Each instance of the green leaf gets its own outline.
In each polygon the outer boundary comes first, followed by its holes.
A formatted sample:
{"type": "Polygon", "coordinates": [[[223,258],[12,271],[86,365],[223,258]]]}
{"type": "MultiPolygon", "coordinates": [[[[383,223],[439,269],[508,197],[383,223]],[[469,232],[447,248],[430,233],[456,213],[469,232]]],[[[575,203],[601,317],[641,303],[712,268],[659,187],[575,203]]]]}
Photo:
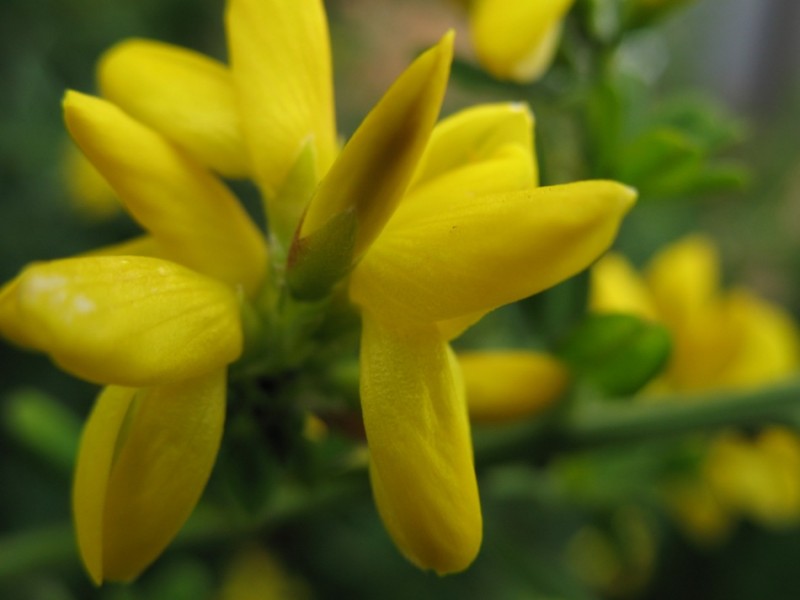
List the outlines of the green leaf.
{"type": "Polygon", "coordinates": [[[636,392],[663,368],[670,354],[671,342],[668,332],[663,326],[626,314],[588,315],[583,322],[576,327],[557,353],[574,371],[578,376],[586,379],[610,396],[624,396],[636,392]]]}

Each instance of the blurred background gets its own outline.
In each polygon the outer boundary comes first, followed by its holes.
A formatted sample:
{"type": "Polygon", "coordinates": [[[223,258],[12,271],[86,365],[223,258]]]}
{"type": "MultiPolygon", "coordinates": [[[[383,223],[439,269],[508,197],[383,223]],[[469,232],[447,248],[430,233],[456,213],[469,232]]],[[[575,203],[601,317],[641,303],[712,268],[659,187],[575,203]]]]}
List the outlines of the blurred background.
{"type": "MultiPolygon", "coordinates": [[[[611,494],[614,511],[605,503],[606,483],[620,474],[588,472],[579,460],[563,467],[573,487],[556,486],[544,468],[510,464],[486,473],[485,540],[478,562],[465,574],[443,578],[417,571],[398,554],[383,531],[369,495],[274,530],[267,539],[284,571],[301,582],[297,593],[322,598],[514,598],[787,599],[800,597],[800,527],[793,525],[773,530],[744,520],[724,543],[711,547],[697,546],[661,517],[634,502],[619,505],[620,486],[611,494]]],[[[724,140],[716,154],[736,169],[726,172],[725,185],[703,185],[687,194],[662,188],[643,189],[642,201],[624,226],[617,246],[640,266],[665,244],[692,230],[708,232],[720,245],[725,280],[750,287],[800,317],[800,5],[796,0],[695,0],[669,14],[660,22],[630,33],[620,57],[626,77],[636,82],[629,102],[640,112],[655,114],[669,102],[711,122],[724,140]]],[[[11,279],[27,262],[65,256],[131,237],[138,228],[122,214],[102,221],[71,200],[63,175],[68,142],[61,119],[60,100],[67,87],[93,93],[95,60],[112,44],[127,37],[155,38],[226,59],[221,0],[0,0],[0,281],[11,279]]],[[[15,599],[130,598],[213,598],[238,545],[232,541],[200,540],[196,548],[178,544],[133,587],[113,585],[94,590],[68,548],[70,465],[33,450],[19,440],[18,431],[36,418],[36,397],[55,398],[64,408],[64,427],[51,435],[54,444],[69,454],[70,438],[57,436],[78,426],[90,408],[95,389],[56,370],[46,358],[24,353],[0,341],[0,597],[15,599]],[[42,568],[15,572],[12,553],[52,554],[42,568]]],[[[554,183],[592,175],[579,160],[575,129],[582,110],[560,97],[563,55],[543,83],[522,86],[496,82],[476,69],[462,5],[444,0],[328,0],[339,129],[347,137],[390,83],[419,51],[435,42],[448,27],[457,29],[457,56],[444,113],[482,101],[529,100],[537,117],[538,144],[545,182],[554,183]]],[[[585,0],[580,9],[601,14],[614,0],[585,0]]],[[[617,450],[635,462],[628,449],[617,450]]]]}

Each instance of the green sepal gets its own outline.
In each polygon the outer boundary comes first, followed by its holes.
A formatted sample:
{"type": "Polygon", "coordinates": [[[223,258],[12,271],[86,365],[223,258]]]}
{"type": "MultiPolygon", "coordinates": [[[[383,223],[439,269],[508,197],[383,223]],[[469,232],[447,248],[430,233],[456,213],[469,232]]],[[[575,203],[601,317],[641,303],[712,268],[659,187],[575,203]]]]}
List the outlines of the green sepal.
{"type": "Polygon", "coordinates": [[[286,254],[302,219],[304,213],[313,195],[317,185],[316,158],[316,149],[312,139],[308,139],[303,146],[294,164],[288,173],[277,194],[268,202],[269,227],[273,260],[282,263],[286,258],[286,254]]]}
{"type": "Polygon", "coordinates": [[[671,351],[671,339],[667,330],[661,325],[627,314],[588,315],[570,334],[559,349],[558,354],[578,376],[587,380],[609,396],[625,396],[635,393],[647,383],[665,366],[671,351]]]}
{"type": "Polygon", "coordinates": [[[329,295],[334,286],[349,273],[352,265],[357,229],[357,217],[355,211],[351,209],[340,213],[330,219],[323,227],[306,237],[295,239],[290,251],[287,263],[287,282],[292,296],[299,300],[310,301],[319,300],[329,295]]]}

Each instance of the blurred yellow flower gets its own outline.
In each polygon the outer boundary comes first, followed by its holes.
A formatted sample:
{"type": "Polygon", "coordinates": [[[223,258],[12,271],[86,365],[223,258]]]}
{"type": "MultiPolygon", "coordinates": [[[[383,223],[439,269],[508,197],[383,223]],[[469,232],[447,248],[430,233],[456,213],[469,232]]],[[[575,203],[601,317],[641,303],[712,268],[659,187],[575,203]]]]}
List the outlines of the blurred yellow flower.
{"type": "Polygon", "coordinates": [[[470,421],[478,423],[496,423],[509,422],[535,415],[547,409],[565,393],[569,382],[568,368],[559,360],[547,354],[528,351],[466,351],[456,356],[464,378],[470,421]]]}
{"type": "Polygon", "coordinates": [[[303,582],[289,575],[278,561],[265,551],[257,547],[250,547],[240,552],[235,556],[225,572],[218,600],[300,600],[312,597],[303,582]]]}
{"type": "Polygon", "coordinates": [[[596,312],[627,312],[664,323],[673,336],[673,354],[663,375],[653,387],[665,391],[694,391],[755,386],[773,382],[796,372],[800,355],[797,327],[786,312],[741,288],[722,293],[719,287],[719,261],[715,247],[707,238],[695,235],[683,239],[665,249],[653,259],[644,276],[640,277],[622,256],[613,253],[605,257],[592,269],[590,308],[596,312]]]}
{"type": "Polygon", "coordinates": [[[485,69],[497,78],[524,83],[534,81],[543,76],[552,62],[561,37],[562,22],[575,0],[474,0],[470,7],[470,31],[478,60],[485,69]]]}
{"type": "MultiPolygon", "coordinates": [[[[593,268],[590,305],[595,312],[629,312],[663,323],[673,336],[673,353],[664,373],[647,388],[651,394],[662,392],[688,392],[743,388],[767,385],[796,373],[800,362],[800,336],[792,318],[780,308],[743,289],[720,290],[719,260],[715,246],[705,237],[694,234],[664,249],[651,262],[642,278],[624,258],[616,254],[607,255],[593,268]]],[[[800,469],[795,468],[800,449],[800,441],[795,434],[779,427],[769,427],[754,438],[728,432],[712,440],[702,468],[701,480],[671,482],[667,493],[673,508],[693,535],[701,539],[716,540],[729,529],[736,515],[742,514],[766,523],[788,522],[800,518],[800,469]]]]}

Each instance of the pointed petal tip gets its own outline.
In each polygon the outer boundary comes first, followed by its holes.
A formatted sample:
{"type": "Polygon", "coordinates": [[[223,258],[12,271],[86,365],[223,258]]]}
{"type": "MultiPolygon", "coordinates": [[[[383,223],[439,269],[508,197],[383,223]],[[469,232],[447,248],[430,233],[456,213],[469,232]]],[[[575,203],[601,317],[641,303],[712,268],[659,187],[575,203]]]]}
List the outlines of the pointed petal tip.
{"type": "Polygon", "coordinates": [[[441,38],[435,47],[440,58],[444,62],[448,64],[452,61],[454,51],[455,29],[449,29],[441,38]]]}
{"type": "Polygon", "coordinates": [[[578,182],[590,185],[594,184],[601,186],[598,191],[617,202],[622,212],[626,212],[631,209],[638,199],[638,190],[632,186],[613,180],[595,180],[597,181],[578,182]]]}
{"type": "Polygon", "coordinates": [[[74,90],[68,89],[65,93],[62,99],[62,109],[64,114],[64,118],[68,131],[70,130],[71,121],[75,119],[82,119],[86,112],[101,106],[108,104],[105,100],[95,96],[74,90]]]}
{"type": "Polygon", "coordinates": [[[67,89],[62,97],[62,106],[64,110],[72,107],[81,102],[83,98],[87,97],[87,95],[81,92],[71,89],[67,89]]]}

